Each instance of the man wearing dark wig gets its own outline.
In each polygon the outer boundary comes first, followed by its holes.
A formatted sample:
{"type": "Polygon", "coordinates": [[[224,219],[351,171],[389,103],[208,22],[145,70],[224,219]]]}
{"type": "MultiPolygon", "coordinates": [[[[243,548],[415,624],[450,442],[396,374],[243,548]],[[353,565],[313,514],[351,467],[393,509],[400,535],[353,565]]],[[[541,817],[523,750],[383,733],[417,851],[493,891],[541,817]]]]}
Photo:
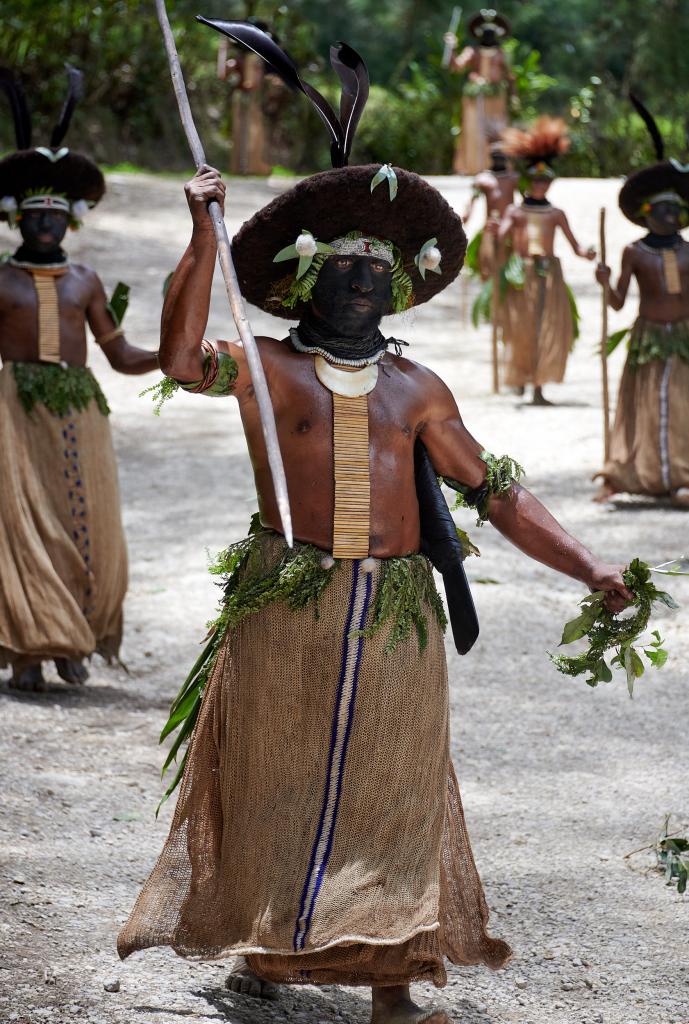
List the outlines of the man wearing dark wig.
{"type": "MultiPolygon", "coordinates": [[[[623,308],[632,276],[637,280],[640,294],[639,314],[629,334],[629,353],[620,385],[609,459],[600,475],[604,480],[596,499],[604,502],[618,492],[670,497],[675,506],[689,509],[689,245],[679,233],[689,222],[689,166],[664,158],[664,143],[651,115],[636,98],[632,99],[651,131],[658,162],[629,176],[620,193],[619,205],[626,218],[647,230],[646,236],[625,247],[619,281],[609,292],[609,304],[616,310],[623,308]]],[[[610,282],[610,267],[599,265],[596,277],[600,283],[610,282]]],[[[627,332],[617,334],[618,344],[627,332]]]]}
{"type": "Polygon", "coordinates": [[[23,95],[11,76],[3,72],[0,82],[13,99],[18,150],[0,162],[0,216],[19,228],[23,242],[0,270],[0,514],[0,664],[12,666],[11,687],[26,690],[43,690],[42,661],[52,659],[63,681],[80,684],[89,676],[83,660],[96,650],[108,659],[118,654],[122,630],[122,607],[127,585],[126,549],[120,518],[116,468],[107,416],[107,400],[86,365],[86,322],[114,369],[136,375],[157,368],[157,354],[129,346],[109,307],[99,277],[89,268],[71,263],[60,245],[69,226],[78,227],[88,208],[96,204],[105,192],[104,176],[90,159],[61,146],[80,86],[80,73],[70,68],[70,95],[49,147],[30,147],[30,121],[23,95]]]}
{"type": "MultiPolygon", "coordinates": [[[[120,955],[165,944],[186,957],[240,956],[227,984],[250,995],[265,995],[277,982],[371,986],[373,1024],[449,1024],[444,1012],[414,1004],[408,988],[412,981],[446,982],[445,960],[501,968],[511,955],[507,944],[487,933],[488,911],[470,848],[449,749],[447,673],[443,641],[444,611],[422,546],[432,549],[445,581],[453,575],[452,555],[438,556],[440,527],[425,516],[428,504],[416,454],[430,459],[430,487],[443,475],[469,505],[531,556],[608,594],[609,606],[620,609],[629,598],[618,567],[601,562],[564,531],[534,497],[510,478],[513,460],[491,456],[467,433],[448,387],[431,371],[399,354],[401,343],[381,333],[381,317],[425,302],[456,278],[466,245],[461,222],[438,192],[416,175],[390,165],[345,167],[351,138],[329,107],[336,169],[309,178],[259,211],[232,240],[238,275],[246,300],[299,324],[283,339],[257,338],[274,404],[297,540],[290,551],[282,535],[257,409],[241,344],[204,341],[215,258],[214,238],[206,208],[208,200],[224,201],[225,187],[218,173],[205,166],[186,186],[193,236],[171,282],[163,314],[161,365],[186,390],[237,397],[255,473],[259,508],[250,536],[221,555],[216,569],[225,573],[225,595],[219,619],[176,704],[178,725],[196,700],[199,709],[169,838],[118,940],[120,955]]],[[[362,59],[342,43],[330,58],[345,82],[367,83],[362,59]]],[[[241,24],[213,23],[275,62],[275,52],[241,24]]],[[[448,598],[455,641],[463,653],[471,605],[456,609],[448,598]]],[[[344,94],[343,123],[352,111],[344,94]]]]}

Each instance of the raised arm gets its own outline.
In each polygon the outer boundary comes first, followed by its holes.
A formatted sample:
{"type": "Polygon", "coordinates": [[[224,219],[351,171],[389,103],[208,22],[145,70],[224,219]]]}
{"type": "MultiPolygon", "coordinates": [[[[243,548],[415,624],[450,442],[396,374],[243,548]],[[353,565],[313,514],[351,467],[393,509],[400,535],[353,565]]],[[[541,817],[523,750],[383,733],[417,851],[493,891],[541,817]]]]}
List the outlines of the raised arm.
{"type": "Polygon", "coordinates": [[[470,218],[476,201],[482,194],[481,188],[474,182],[470,195],[470,196],[462,218],[465,225],[470,218]]]}
{"type": "Polygon", "coordinates": [[[218,172],[204,165],[184,187],[193,223],[191,240],[172,277],[163,306],[161,326],[160,365],[164,373],[182,382],[200,381],[204,375],[204,356],[201,347],[208,318],[212,283],[216,257],[216,247],[212,224],[207,211],[208,201],[217,200],[224,208],[225,186],[218,172]]]}
{"type": "Polygon", "coordinates": [[[502,219],[499,224],[498,232],[497,232],[499,241],[502,243],[511,237],[515,224],[516,207],[513,203],[507,209],[502,219]]]}
{"type": "Polygon", "coordinates": [[[158,353],[130,345],[127,341],[123,332],[117,328],[112,316],[107,307],[107,298],[102,283],[94,272],[91,298],[86,310],[87,320],[98,344],[100,344],[111,366],[117,371],[125,374],[138,375],[158,369],[158,353]]]}
{"type": "Polygon", "coordinates": [[[621,309],[625,302],[634,268],[634,246],[627,246],[623,252],[620,276],[616,288],[610,283],[611,273],[610,267],[604,264],[598,264],[596,271],[596,279],[600,285],[609,284],[609,305],[616,311],[621,309]]]}
{"type": "Polygon", "coordinates": [[[584,249],[580,246],[572,231],[567,217],[563,210],[559,210],[557,224],[562,230],[566,238],[576,255],[589,260],[593,260],[596,255],[595,249],[591,247],[584,249]]]}
{"type": "Polygon", "coordinates": [[[622,577],[623,567],[602,562],[577,540],[566,532],[536,497],[514,480],[506,489],[491,489],[487,463],[481,457],[483,449],[465,428],[453,397],[442,381],[429,373],[431,398],[429,415],[421,434],[436,472],[463,494],[468,503],[484,510],[487,518],[504,536],[527,555],[555,570],[582,582],[591,589],[607,591],[607,606],[613,611],[619,611],[634,597],[625,586],[622,577]]]}

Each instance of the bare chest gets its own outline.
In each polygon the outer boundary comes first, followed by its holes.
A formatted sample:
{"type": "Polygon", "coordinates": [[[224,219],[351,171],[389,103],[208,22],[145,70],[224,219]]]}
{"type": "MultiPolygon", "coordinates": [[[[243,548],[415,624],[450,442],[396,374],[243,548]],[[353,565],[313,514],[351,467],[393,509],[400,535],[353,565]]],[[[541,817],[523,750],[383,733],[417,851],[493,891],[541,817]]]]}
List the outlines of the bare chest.
{"type": "Polygon", "coordinates": [[[683,245],[675,249],[654,250],[642,243],[637,243],[635,255],[635,273],[642,296],[652,299],[656,298],[660,299],[674,295],[689,298],[689,246],[683,245]]]}
{"type": "MultiPolygon", "coordinates": [[[[400,375],[387,369],[384,362],[379,365],[375,386],[365,397],[351,401],[347,399],[336,403],[332,392],[318,380],[311,357],[306,357],[271,389],[278,428],[282,442],[293,457],[308,465],[309,460],[323,458],[331,460],[336,415],[346,412],[350,404],[365,409],[369,442],[372,456],[391,457],[411,451],[423,421],[423,404],[414,387],[406,387],[398,379],[400,375]]],[[[239,400],[246,431],[257,438],[260,431],[257,408],[253,395],[248,395],[244,401],[239,400]]]]}
{"type": "Polygon", "coordinates": [[[69,317],[77,316],[83,318],[87,309],[89,298],[89,291],[85,283],[71,270],[59,278],[40,275],[34,276],[28,271],[12,268],[10,272],[4,273],[0,285],[0,308],[3,314],[19,316],[26,315],[35,316],[46,291],[54,291],[60,314],[69,317]]]}

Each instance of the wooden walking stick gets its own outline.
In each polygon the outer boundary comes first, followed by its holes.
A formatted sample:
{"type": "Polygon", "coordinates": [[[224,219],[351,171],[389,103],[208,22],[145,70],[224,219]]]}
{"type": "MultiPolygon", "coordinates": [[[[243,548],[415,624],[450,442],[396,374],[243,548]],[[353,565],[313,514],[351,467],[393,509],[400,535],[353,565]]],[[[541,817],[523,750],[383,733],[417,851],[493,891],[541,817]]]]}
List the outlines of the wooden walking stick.
{"type": "MultiPolygon", "coordinates": [[[[607,279],[602,286],[602,333],[600,350],[602,377],[602,394],[604,425],[604,458],[607,463],[610,451],[610,422],[608,368],[607,357],[608,322],[609,282],[607,279]]],[[[607,265],[606,252],[606,209],[601,207],[600,214],[599,230],[600,238],[600,260],[603,265],[607,265]]]]}
{"type": "MultiPolygon", "coordinates": [[[[217,201],[210,201],[207,206],[214,230],[219,260],[233,317],[244,349],[258,407],[283,533],[290,548],[294,542],[285,471],[280,450],[274,413],[265,375],[256,343],[246,312],[231,254],[230,243],[220,206],[217,201]]],[[[193,120],[179,59],[164,0],[156,0],[156,9],[164,40],[173,85],[185,134],[197,169],[206,163],[204,150],[193,120]]]]}
{"type": "Polygon", "coordinates": [[[500,245],[497,233],[493,237],[493,284],[491,308],[492,340],[492,381],[494,394],[499,394],[499,355],[498,324],[500,297],[500,270],[499,257],[500,245]]]}

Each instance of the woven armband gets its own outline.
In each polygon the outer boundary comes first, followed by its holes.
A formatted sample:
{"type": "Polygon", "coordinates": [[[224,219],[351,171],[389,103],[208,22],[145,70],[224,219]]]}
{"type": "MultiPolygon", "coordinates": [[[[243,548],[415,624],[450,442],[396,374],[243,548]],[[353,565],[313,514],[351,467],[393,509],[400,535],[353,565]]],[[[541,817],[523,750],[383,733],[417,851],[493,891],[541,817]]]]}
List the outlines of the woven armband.
{"type": "Polygon", "coordinates": [[[498,458],[484,450],[480,456],[486,465],[487,471],[484,483],[477,488],[472,489],[458,481],[451,478],[443,477],[445,484],[458,492],[454,508],[466,507],[475,509],[478,514],[477,525],[481,526],[488,518],[490,498],[508,494],[514,482],[518,482],[525,473],[521,465],[507,455],[498,458]]]}
{"type": "Polygon", "coordinates": [[[103,346],[119,337],[123,336],[124,332],[121,327],[117,327],[112,330],[94,339],[99,346],[103,346]]]}
{"type": "Polygon", "coordinates": [[[213,345],[204,339],[202,343],[202,351],[204,355],[203,368],[204,374],[201,380],[193,382],[182,382],[168,376],[164,377],[154,385],[141,392],[140,397],[150,393],[155,403],[154,414],[159,415],[163,404],[172,397],[180,389],[197,394],[204,394],[217,397],[230,395],[238,374],[237,362],[228,354],[219,352],[213,345]]]}
{"type": "Polygon", "coordinates": [[[204,377],[198,382],[178,382],[180,388],[190,393],[203,394],[212,397],[222,397],[230,395],[238,374],[238,367],[234,358],[227,354],[219,351],[205,339],[202,343],[202,349],[205,355],[204,360],[204,377]]]}

